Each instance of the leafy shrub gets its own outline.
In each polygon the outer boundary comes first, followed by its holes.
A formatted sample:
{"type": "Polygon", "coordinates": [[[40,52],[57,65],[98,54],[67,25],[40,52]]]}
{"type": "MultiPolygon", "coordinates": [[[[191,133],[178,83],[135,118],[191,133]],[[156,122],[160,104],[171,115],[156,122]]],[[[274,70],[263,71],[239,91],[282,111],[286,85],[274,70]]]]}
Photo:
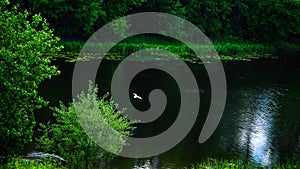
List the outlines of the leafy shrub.
{"type": "Polygon", "coordinates": [[[57,165],[59,164],[55,164],[48,162],[43,162],[27,161],[23,159],[12,159],[9,163],[5,165],[6,166],[2,168],[9,169],[41,169],[61,169],[64,167],[57,165]]]}
{"type": "Polygon", "coordinates": [[[123,112],[117,111],[117,106],[112,99],[107,100],[107,95],[98,100],[97,95],[98,88],[94,87],[90,84],[87,94],[83,93],[83,92],[77,97],[78,101],[73,100],[73,102],[67,107],[61,103],[60,108],[54,108],[54,117],[57,119],[55,124],[41,125],[44,131],[44,133],[37,141],[40,148],[47,152],[58,154],[67,160],[67,166],[70,168],[82,168],[99,167],[100,163],[112,159],[114,156],[105,151],[92,140],[89,136],[94,137],[94,139],[99,139],[109,146],[112,146],[111,150],[117,153],[121,151],[122,146],[125,144],[126,138],[125,136],[129,136],[132,123],[120,114],[123,112]],[[109,125],[116,131],[122,134],[125,137],[112,137],[112,135],[105,133],[109,125]],[[117,138],[120,143],[115,147],[114,144],[117,138]],[[85,130],[83,129],[81,125],[85,125],[85,130]],[[105,120],[103,122],[102,116],[105,120]],[[79,123],[78,118],[81,119],[79,123]],[[91,128],[87,127],[88,124],[91,128]]]}
{"type": "Polygon", "coordinates": [[[0,103],[0,156],[6,156],[15,155],[21,152],[25,144],[29,143],[32,139],[35,122],[33,114],[33,110],[40,108],[47,103],[40,97],[39,98],[37,90],[39,84],[45,79],[58,74],[56,67],[50,65],[50,59],[42,54],[46,53],[50,54],[60,49],[61,48],[56,46],[58,39],[53,37],[52,30],[49,30],[48,25],[40,15],[33,15],[30,19],[28,12],[18,12],[16,7],[9,6],[9,2],[6,0],[0,2],[0,28],[1,32],[0,37],[0,103]]]}

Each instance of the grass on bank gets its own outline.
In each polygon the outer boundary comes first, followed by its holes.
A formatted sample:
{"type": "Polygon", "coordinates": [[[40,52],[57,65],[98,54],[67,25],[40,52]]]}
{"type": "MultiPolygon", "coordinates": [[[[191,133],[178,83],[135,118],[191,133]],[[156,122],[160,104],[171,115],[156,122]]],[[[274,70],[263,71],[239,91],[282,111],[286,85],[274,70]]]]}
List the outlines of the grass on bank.
{"type": "MultiPolygon", "coordinates": [[[[208,160],[194,164],[190,167],[186,167],[185,169],[249,169],[268,168],[266,167],[258,167],[253,165],[249,163],[242,163],[241,161],[235,160],[224,160],[208,159],[208,160]]],[[[0,167],[2,169],[67,169],[65,166],[59,163],[56,163],[48,161],[43,162],[27,161],[23,159],[12,159],[9,163],[4,166],[0,167]]],[[[274,169],[296,169],[300,168],[300,161],[294,160],[289,160],[289,161],[283,164],[278,164],[271,167],[274,169]]]]}
{"type": "Polygon", "coordinates": [[[49,161],[42,162],[30,161],[22,159],[13,159],[4,166],[0,167],[2,169],[67,169],[61,164],[57,163],[53,163],[49,161]]]}
{"type": "MultiPolygon", "coordinates": [[[[214,47],[223,61],[240,60],[247,60],[263,58],[273,58],[279,55],[297,55],[300,51],[300,45],[294,44],[285,43],[275,44],[269,44],[249,42],[236,39],[232,40],[217,40],[212,43],[214,47]]],[[[139,50],[144,49],[152,48],[164,50],[168,51],[180,56],[185,61],[193,63],[197,63],[200,61],[198,57],[192,57],[195,56],[194,52],[185,45],[180,42],[175,40],[171,40],[165,37],[147,36],[133,36],[122,41],[114,46],[106,56],[105,59],[110,60],[122,60],[128,55],[139,50]]],[[[86,45],[89,47],[94,48],[95,46],[99,47],[109,45],[109,43],[103,44],[87,43],[80,41],[62,41],[60,42],[64,47],[64,53],[59,57],[63,57],[70,61],[74,61],[78,55],[83,46],[86,45]]],[[[194,46],[198,49],[204,50],[206,49],[210,50],[209,46],[201,46],[197,45],[199,46],[194,46]]],[[[146,58],[142,58],[142,60],[147,60],[146,58]]]]}
{"type": "MultiPolygon", "coordinates": [[[[267,167],[262,167],[253,165],[255,164],[248,163],[244,163],[238,160],[222,160],[210,159],[205,161],[197,163],[193,165],[192,165],[191,169],[252,169],[269,168],[267,167]]],[[[280,164],[276,164],[272,166],[268,166],[271,167],[273,169],[296,169],[300,168],[300,161],[298,160],[289,160],[288,162],[280,164]]]]}

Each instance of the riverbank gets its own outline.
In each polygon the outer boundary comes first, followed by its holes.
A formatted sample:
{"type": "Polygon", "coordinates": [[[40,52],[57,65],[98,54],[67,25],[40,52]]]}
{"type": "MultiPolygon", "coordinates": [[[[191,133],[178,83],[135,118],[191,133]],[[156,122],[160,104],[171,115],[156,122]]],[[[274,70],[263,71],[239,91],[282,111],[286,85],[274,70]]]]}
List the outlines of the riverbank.
{"type": "Polygon", "coordinates": [[[67,169],[62,164],[49,161],[41,162],[34,161],[30,161],[25,159],[13,159],[7,164],[3,166],[0,166],[0,169],[67,169]]]}
{"type": "MultiPolygon", "coordinates": [[[[249,61],[255,59],[261,59],[284,58],[296,56],[300,53],[300,45],[296,44],[286,43],[283,42],[270,44],[264,43],[259,43],[239,40],[234,38],[230,39],[227,38],[227,40],[216,40],[212,42],[214,47],[218,53],[222,61],[249,61]]],[[[106,56],[105,59],[110,60],[122,60],[128,55],[139,50],[152,48],[164,50],[171,52],[181,57],[185,61],[192,63],[196,63],[201,62],[199,58],[185,45],[178,41],[172,40],[165,37],[144,36],[142,37],[132,37],[122,41],[113,47],[110,51],[106,56]]],[[[65,47],[60,55],[59,53],[59,57],[65,58],[69,61],[75,61],[81,49],[85,45],[93,47],[95,44],[88,43],[81,41],[61,41],[60,44],[65,47]]],[[[207,46],[195,46],[201,49],[205,49],[210,48],[207,46]]],[[[96,45],[104,46],[109,44],[96,44],[96,45]]],[[[147,58],[143,58],[143,60],[147,60],[147,58]]]]}
{"type": "Polygon", "coordinates": [[[299,160],[291,159],[287,161],[289,162],[277,164],[263,167],[261,166],[256,166],[250,163],[243,163],[238,160],[222,160],[210,159],[206,161],[205,161],[192,165],[193,166],[189,169],[206,169],[210,168],[217,169],[245,169],[243,168],[250,169],[266,168],[281,169],[293,169],[300,168],[300,162],[299,160]]]}
{"type": "MultiPolygon", "coordinates": [[[[218,169],[244,169],[244,168],[248,169],[269,168],[267,167],[256,166],[250,163],[242,163],[241,161],[237,160],[223,160],[209,159],[206,161],[204,161],[194,164],[190,167],[185,167],[185,169],[211,169],[209,168],[218,169]]],[[[67,169],[64,165],[60,163],[50,162],[51,161],[42,162],[28,161],[20,159],[14,159],[6,165],[4,166],[0,166],[0,169],[18,168],[27,169],[46,169],[44,168],[51,169],[67,169]]],[[[270,166],[268,166],[274,169],[291,169],[300,168],[300,161],[298,160],[293,159],[289,160],[285,163],[277,164],[270,166]]]]}

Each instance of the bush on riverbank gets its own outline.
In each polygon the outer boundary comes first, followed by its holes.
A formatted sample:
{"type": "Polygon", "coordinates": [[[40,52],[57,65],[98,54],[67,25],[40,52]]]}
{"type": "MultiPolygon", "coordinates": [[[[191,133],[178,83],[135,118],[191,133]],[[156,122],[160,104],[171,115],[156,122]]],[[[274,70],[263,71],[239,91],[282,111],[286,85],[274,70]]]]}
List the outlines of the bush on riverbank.
{"type": "Polygon", "coordinates": [[[91,85],[90,83],[88,93],[82,93],[77,97],[77,101],[74,100],[69,106],[65,106],[61,103],[60,108],[54,108],[54,116],[56,121],[54,124],[42,125],[43,131],[42,129],[43,135],[37,139],[37,145],[42,151],[56,154],[66,159],[66,166],[69,168],[96,168],[115,157],[113,154],[107,152],[90,138],[100,140],[102,145],[105,144],[113,153],[118,153],[122,150],[122,146],[125,144],[126,138],[125,136],[131,135],[130,131],[134,128],[131,125],[135,122],[131,122],[121,115],[122,112],[117,110],[117,106],[112,99],[107,100],[107,96],[105,96],[100,99],[97,98],[98,88],[91,85]],[[108,129],[109,126],[122,135],[115,137],[108,129]]]}
{"type": "Polygon", "coordinates": [[[0,52],[0,134],[0,163],[5,162],[9,157],[19,155],[26,144],[32,141],[33,133],[33,129],[35,125],[35,121],[33,113],[35,109],[39,109],[48,103],[40,97],[38,93],[38,87],[40,83],[52,76],[59,74],[55,66],[50,66],[51,60],[43,53],[53,54],[61,49],[56,45],[59,39],[53,36],[53,31],[49,29],[49,26],[43,18],[39,15],[34,15],[30,16],[28,12],[19,12],[17,8],[10,5],[8,0],[1,0],[0,3],[0,43],[1,47],[0,52]]]}
{"type": "Polygon", "coordinates": [[[4,166],[0,167],[2,169],[62,169],[66,168],[64,167],[60,164],[53,163],[48,161],[49,162],[41,162],[29,161],[22,159],[12,159],[4,166]]]}

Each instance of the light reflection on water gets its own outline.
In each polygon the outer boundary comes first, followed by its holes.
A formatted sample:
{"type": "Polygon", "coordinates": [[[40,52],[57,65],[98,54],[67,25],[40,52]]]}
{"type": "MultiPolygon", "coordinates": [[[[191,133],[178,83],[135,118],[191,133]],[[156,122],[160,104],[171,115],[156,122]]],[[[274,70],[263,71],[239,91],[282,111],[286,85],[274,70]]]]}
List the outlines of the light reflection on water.
{"type": "Polygon", "coordinates": [[[235,142],[233,146],[237,147],[240,153],[240,157],[244,158],[244,160],[253,162],[261,166],[270,166],[278,160],[278,152],[276,148],[273,144],[274,136],[276,132],[276,128],[277,118],[279,113],[280,105],[278,105],[278,99],[284,95],[284,90],[275,86],[274,88],[262,89],[263,88],[252,89],[254,88],[247,89],[235,90],[231,95],[234,99],[234,101],[230,107],[233,108],[227,112],[227,116],[229,120],[223,124],[228,126],[224,128],[238,128],[233,135],[231,141],[235,142]],[[234,123],[229,125],[225,123],[234,123]],[[231,120],[235,119],[235,121],[231,120]]]}

